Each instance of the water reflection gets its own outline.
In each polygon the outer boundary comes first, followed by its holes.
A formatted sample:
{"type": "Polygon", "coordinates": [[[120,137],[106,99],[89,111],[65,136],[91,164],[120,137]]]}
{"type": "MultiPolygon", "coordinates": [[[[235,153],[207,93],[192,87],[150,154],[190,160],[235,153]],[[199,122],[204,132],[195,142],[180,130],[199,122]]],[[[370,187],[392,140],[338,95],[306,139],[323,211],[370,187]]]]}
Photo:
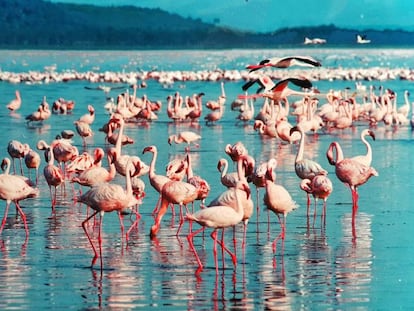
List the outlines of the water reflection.
{"type": "Polygon", "coordinates": [[[371,216],[365,213],[359,213],[357,220],[358,239],[355,241],[352,237],[351,218],[353,217],[349,214],[344,215],[341,222],[343,235],[340,245],[335,250],[335,262],[334,271],[336,300],[338,304],[349,303],[362,303],[366,304],[370,302],[370,287],[372,279],[372,262],[373,258],[372,251],[371,216]]]}

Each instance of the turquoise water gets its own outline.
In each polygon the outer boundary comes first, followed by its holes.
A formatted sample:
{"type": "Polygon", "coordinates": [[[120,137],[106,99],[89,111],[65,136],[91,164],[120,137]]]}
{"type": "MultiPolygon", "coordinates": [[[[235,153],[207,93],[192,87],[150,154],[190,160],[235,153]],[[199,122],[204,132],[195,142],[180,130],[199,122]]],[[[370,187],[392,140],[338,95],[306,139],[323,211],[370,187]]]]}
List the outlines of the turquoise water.
{"type": "MultiPolygon", "coordinates": [[[[259,193],[259,204],[248,224],[246,248],[242,250],[243,226],[236,227],[238,265],[234,268],[230,258],[219,253],[219,270],[216,275],[209,229],[195,238],[194,243],[205,269],[196,276],[197,262],[187,243],[188,224],[175,236],[178,217],[173,218],[170,210],[165,216],[158,237],[150,240],[149,231],[154,220],[151,214],[159,197],[144,175],[146,195],[139,209],[141,216],[138,229],[133,231],[128,243],[121,239],[118,218],[114,213],[105,215],[103,226],[103,273],[99,269],[99,263],[91,270],[90,265],[93,253],[80,224],[87,216],[85,206],[75,203],[69,182],[64,193],[60,193],[55,215],[51,212],[49,192],[42,174],[40,180],[40,197],[21,202],[27,217],[30,234],[26,244],[23,224],[12,207],[0,239],[0,309],[111,309],[118,310],[158,308],[164,310],[210,310],[214,309],[267,310],[369,310],[412,309],[414,305],[412,296],[414,275],[411,247],[413,214],[411,173],[414,169],[411,159],[413,134],[409,126],[393,128],[381,124],[374,128],[376,140],[371,143],[373,150],[373,166],[380,174],[359,188],[359,208],[356,225],[357,239],[353,240],[351,229],[351,195],[349,189],[340,182],[326,159],[325,153],[331,141],[339,141],[347,157],[366,152],[358,136],[367,125],[361,122],[344,131],[320,132],[318,136],[307,136],[306,154],[327,168],[335,189],[328,200],[326,226],[322,226],[318,217],[314,227],[306,215],[306,196],[301,189],[293,167],[297,146],[283,145],[276,139],[263,139],[253,129],[252,123],[244,126],[234,124],[237,113],[230,110],[230,102],[240,94],[243,81],[225,81],[227,105],[223,119],[216,126],[207,126],[201,121],[198,126],[171,123],[165,113],[166,97],[176,91],[188,96],[201,91],[205,93],[205,101],[217,99],[220,92],[219,82],[180,82],[167,89],[155,81],[149,80],[147,89],[138,91],[153,100],[162,100],[163,107],[158,120],[146,125],[128,125],[126,132],[136,143],[124,147],[125,153],[138,155],[148,164],[151,158],[148,154],[142,155],[143,148],[154,143],[158,148],[157,173],[162,173],[168,161],[184,151],[181,145],[168,146],[167,136],[188,128],[201,134],[200,148],[191,152],[194,172],[210,182],[211,192],[208,201],[224,190],[216,166],[219,158],[226,157],[224,150],[226,144],[242,141],[259,164],[274,156],[278,159],[277,181],[289,191],[300,207],[287,216],[287,228],[284,252],[273,254],[271,244],[280,231],[276,215],[266,212],[262,203],[263,189],[259,193]]],[[[323,65],[334,68],[367,68],[379,66],[386,68],[411,68],[413,64],[413,50],[394,50],[356,49],[346,50],[299,50],[255,51],[240,50],[224,51],[68,52],[42,51],[0,51],[1,70],[16,72],[41,71],[46,66],[56,65],[57,71],[76,70],[116,71],[157,68],[162,70],[241,69],[252,60],[271,55],[309,54],[322,60],[323,65]]],[[[1,105],[0,114],[1,142],[0,157],[7,156],[7,141],[16,139],[34,146],[39,139],[50,141],[64,129],[74,129],[73,121],[85,113],[87,104],[93,104],[97,112],[92,128],[95,134],[88,142],[86,150],[90,151],[97,146],[106,147],[103,133],[97,130],[107,121],[108,115],[104,108],[105,99],[102,92],[84,89],[90,83],[86,81],[72,81],[65,83],[33,84],[12,84],[0,82],[1,105]],[[45,94],[50,104],[59,97],[75,100],[76,106],[72,114],[51,116],[42,126],[27,127],[24,117],[36,109],[45,94]],[[22,109],[11,115],[5,107],[17,88],[23,97],[22,109]]],[[[362,82],[395,90],[399,95],[398,106],[403,104],[403,90],[413,91],[411,81],[388,80],[362,82]]],[[[354,87],[354,81],[313,81],[321,91],[354,87]]],[[[226,245],[232,246],[232,230],[226,230],[226,245]]],[[[74,144],[83,151],[80,136],[75,136],[74,144]]],[[[115,181],[122,184],[124,179],[117,176],[115,181]]],[[[126,227],[132,220],[127,216],[125,220],[126,227]]]]}

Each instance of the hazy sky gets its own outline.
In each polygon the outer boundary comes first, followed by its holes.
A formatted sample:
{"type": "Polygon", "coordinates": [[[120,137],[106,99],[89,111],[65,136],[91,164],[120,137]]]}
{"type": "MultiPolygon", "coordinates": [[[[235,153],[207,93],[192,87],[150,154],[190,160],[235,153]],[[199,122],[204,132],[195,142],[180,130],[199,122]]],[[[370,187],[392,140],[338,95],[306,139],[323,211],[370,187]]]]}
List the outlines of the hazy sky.
{"type": "Polygon", "coordinates": [[[364,29],[397,29],[414,30],[414,0],[304,0],[294,1],[272,0],[178,0],[174,1],[168,0],[48,0],[55,2],[80,3],[102,5],[133,5],[150,8],[159,8],[172,13],[176,13],[184,17],[198,18],[207,22],[219,21],[219,24],[233,27],[244,30],[254,30],[262,32],[271,31],[286,27],[303,26],[314,26],[332,24],[341,27],[364,29]]]}

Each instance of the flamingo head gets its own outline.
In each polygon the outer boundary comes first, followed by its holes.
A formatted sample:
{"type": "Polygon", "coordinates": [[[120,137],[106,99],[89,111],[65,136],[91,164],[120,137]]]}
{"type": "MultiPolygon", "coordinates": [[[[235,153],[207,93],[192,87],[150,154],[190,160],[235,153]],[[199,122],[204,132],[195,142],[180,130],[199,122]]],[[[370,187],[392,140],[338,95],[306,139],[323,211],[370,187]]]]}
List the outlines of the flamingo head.
{"type": "Polygon", "coordinates": [[[8,158],[4,158],[2,161],[0,166],[2,171],[4,171],[8,165],[9,165],[10,161],[8,158]]]}
{"type": "Polygon", "coordinates": [[[149,152],[153,152],[153,154],[156,150],[156,148],[153,144],[152,146],[148,146],[143,149],[142,154],[149,152]]]}
{"type": "Polygon", "coordinates": [[[368,136],[369,135],[373,138],[374,142],[376,138],[375,137],[375,133],[371,130],[369,130],[368,132],[368,136]]]}
{"type": "Polygon", "coordinates": [[[290,130],[289,134],[291,137],[293,133],[297,131],[298,132],[300,132],[300,128],[297,126],[293,126],[290,130]]]}

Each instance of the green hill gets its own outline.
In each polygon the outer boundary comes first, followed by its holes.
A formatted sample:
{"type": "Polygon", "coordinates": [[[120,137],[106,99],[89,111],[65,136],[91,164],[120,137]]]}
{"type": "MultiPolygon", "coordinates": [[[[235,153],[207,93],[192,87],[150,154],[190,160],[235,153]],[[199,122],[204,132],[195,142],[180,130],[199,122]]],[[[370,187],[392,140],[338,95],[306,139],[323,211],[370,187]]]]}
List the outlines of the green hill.
{"type": "MultiPolygon", "coordinates": [[[[271,33],[255,33],[217,26],[213,24],[205,23],[198,19],[186,18],[157,9],[149,9],[130,6],[118,6],[106,7],[45,2],[41,0],[0,0],[0,23],[2,27],[0,34],[0,48],[85,49],[171,49],[264,48],[270,48],[301,45],[305,36],[326,38],[329,45],[344,45],[355,44],[355,30],[337,28],[333,25],[328,25],[317,27],[304,27],[280,29],[271,33]]],[[[382,31],[366,30],[365,32],[375,45],[414,45],[414,36],[413,32],[395,31],[382,31]]]]}

